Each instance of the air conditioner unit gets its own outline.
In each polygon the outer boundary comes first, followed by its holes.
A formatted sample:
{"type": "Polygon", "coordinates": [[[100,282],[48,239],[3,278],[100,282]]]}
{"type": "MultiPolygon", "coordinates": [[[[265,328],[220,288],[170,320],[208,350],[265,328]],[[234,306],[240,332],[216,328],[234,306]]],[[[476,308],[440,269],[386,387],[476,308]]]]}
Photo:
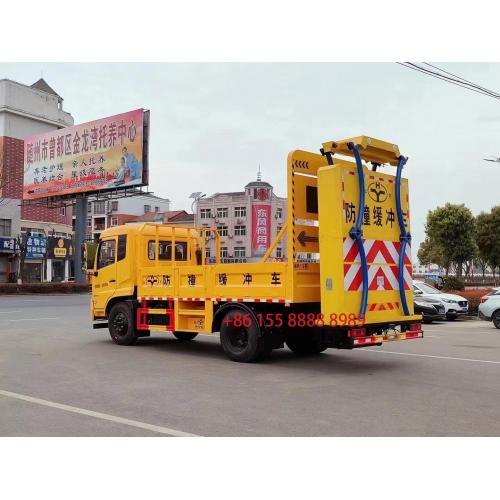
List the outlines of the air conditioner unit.
{"type": "Polygon", "coordinates": [[[233,235],[232,234],[228,234],[228,238],[233,238],[233,235]]]}
{"type": "Polygon", "coordinates": [[[240,218],[238,218],[237,221],[238,224],[241,224],[245,222],[245,220],[240,218]]]}

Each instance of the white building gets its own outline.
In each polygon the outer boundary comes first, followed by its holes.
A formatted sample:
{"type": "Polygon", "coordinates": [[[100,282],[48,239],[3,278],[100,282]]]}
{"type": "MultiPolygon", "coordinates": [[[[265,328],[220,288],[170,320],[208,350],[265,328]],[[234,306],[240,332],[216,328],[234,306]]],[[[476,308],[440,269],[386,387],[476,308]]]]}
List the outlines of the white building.
{"type": "Polygon", "coordinates": [[[97,241],[102,231],[110,227],[121,225],[134,220],[139,216],[143,215],[150,212],[159,213],[170,211],[170,200],[158,197],[152,194],[144,193],[116,199],[107,199],[105,195],[100,195],[98,199],[89,201],[88,206],[87,229],[87,239],[97,241]]]}
{"type": "MultiPolygon", "coordinates": [[[[258,261],[278,234],[286,220],[287,199],[279,197],[273,193],[273,187],[268,183],[261,180],[259,172],[258,179],[246,185],[243,191],[235,192],[217,193],[211,196],[198,199],[195,215],[195,226],[216,227],[220,236],[220,256],[223,262],[251,262],[258,261]]],[[[286,259],[286,234],[271,254],[271,258],[286,259]]],[[[210,238],[207,242],[206,256],[211,259],[215,258],[215,238],[210,238]]]]}

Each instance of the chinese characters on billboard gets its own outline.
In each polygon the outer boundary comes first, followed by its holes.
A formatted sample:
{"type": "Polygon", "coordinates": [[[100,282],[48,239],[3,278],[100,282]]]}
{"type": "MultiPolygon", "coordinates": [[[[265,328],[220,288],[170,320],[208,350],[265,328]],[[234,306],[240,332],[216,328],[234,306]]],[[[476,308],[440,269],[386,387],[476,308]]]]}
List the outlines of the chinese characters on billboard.
{"type": "Polygon", "coordinates": [[[264,255],[270,244],[271,229],[270,224],[270,211],[271,209],[269,205],[255,204],[252,208],[252,251],[253,255],[260,256],[264,255]]]}
{"type": "Polygon", "coordinates": [[[144,185],[147,181],[144,162],[144,121],[145,113],[143,109],[133,111],[71,127],[32,136],[24,141],[24,157],[25,167],[24,172],[23,199],[32,199],[111,189],[144,185]]]}

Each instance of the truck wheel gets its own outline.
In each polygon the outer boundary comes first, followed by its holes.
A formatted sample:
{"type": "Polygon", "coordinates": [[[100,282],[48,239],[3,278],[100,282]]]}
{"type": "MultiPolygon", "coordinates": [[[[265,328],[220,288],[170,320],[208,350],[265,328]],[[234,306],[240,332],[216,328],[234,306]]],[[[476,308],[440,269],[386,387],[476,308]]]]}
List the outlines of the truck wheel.
{"type": "Polygon", "coordinates": [[[128,304],[122,303],[117,303],[112,308],[108,318],[108,326],[111,337],[116,344],[121,345],[132,345],[136,343],[138,338],[135,328],[132,316],[132,311],[128,304]]]}
{"type": "Polygon", "coordinates": [[[308,355],[319,354],[328,348],[328,345],[322,341],[320,331],[310,331],[302,332],[295,330],[288,330],[285,335],[285,342],[291,351],[298,355],[308,355]]]}
{"type": "Polygon", "coordinates": [[[493,314],[492,319],[493,323],[496,328],[499,329],[500,329],[500,311],[497,311],[493,314]]]}
{"type": "Polygon", "coordinates": [[[195,338],[198,334],[199,333],[187,332],[174,332],[174,336],[178,339],[182,341],[189,341],[195,338]]]}
{"type": "Polygon", "coordinates": [[[226,313],[222,319],[220,330],[220,342],[226,354],[231,360],[239,362],[253,362],[263,357],[268,352],[266,352],[264,339],[261,334],[260,328],[253,315],[240,309],[231,309],[226,313]]]}

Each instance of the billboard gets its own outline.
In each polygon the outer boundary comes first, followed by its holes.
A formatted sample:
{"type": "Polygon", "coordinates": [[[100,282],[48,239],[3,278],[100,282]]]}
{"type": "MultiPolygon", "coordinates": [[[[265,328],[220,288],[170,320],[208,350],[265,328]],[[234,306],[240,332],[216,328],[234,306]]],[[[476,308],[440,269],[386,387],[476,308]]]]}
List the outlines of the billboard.
{"type": "Polygon", "coordinates": [[[258,256],[264,255],[270,245],[271,229],[270,220],[271,222],[270,215],[271,208],[269,205],[259,204],[254,204],[252,207],[252,254],[258,256]]]}
{"type": "Polygon", "coordinates": [[[90,122],[29,137],[24,142],[24,170],[23,199],[27,200],[50,197],[63,196],[79,193],[120,189],[147,184],[147,141],[149,112],[140,109],[90,122]]]}

